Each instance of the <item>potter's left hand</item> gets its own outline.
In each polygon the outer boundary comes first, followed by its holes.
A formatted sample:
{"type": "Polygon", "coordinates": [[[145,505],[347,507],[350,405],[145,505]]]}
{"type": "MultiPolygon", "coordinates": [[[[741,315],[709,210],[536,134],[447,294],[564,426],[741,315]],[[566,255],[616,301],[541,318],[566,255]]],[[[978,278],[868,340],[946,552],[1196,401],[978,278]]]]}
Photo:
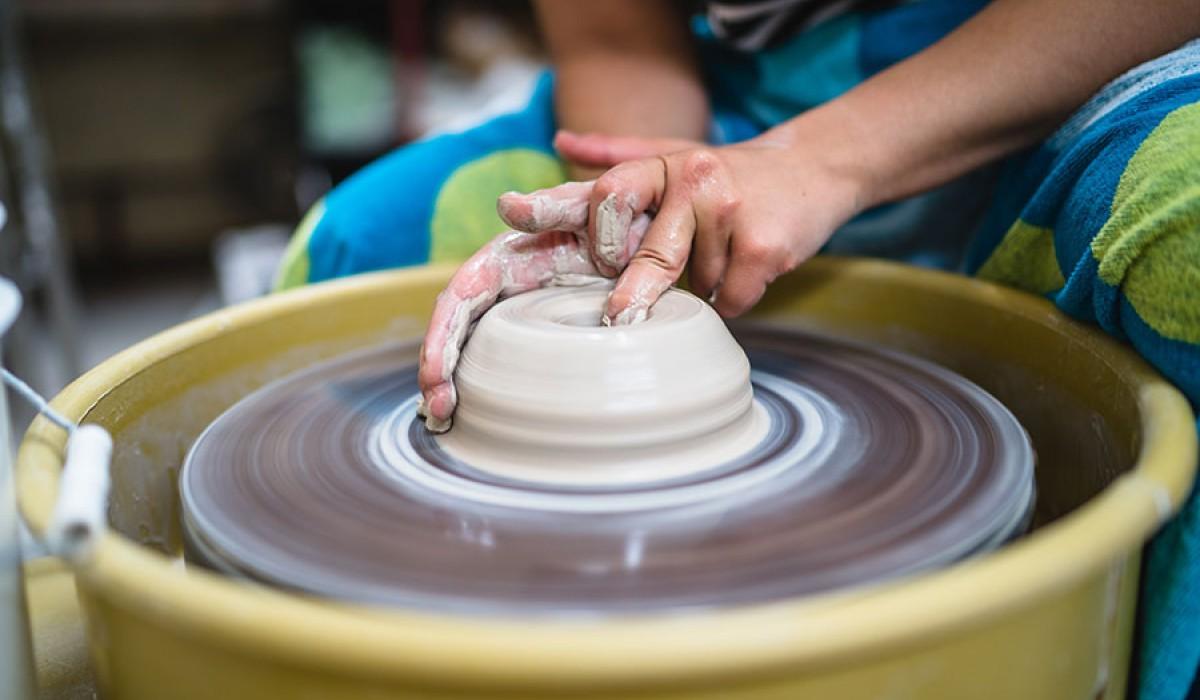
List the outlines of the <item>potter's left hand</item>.
{"type": "Polygon", "coordinates": [[[798,129],[785,136],[770,132],[754,140],[730,146],[707,147],[678,142],[592,135],[559,137],[557,144],[566,157],[593,162],[622,161],[597,179],[590,192],[586,239],[594,265],[606,276],[620,276],[606,307],[605,319],[615,325],[644,319],[651,305],[689,268],[690,287],[700,296],[712,297],[715,309],[727,318],[744,313],[760,299],[769,283],[816,253],[836,228],[858,212],[861,185],[853,167],[845,167],[827,155],[835,150],[822,138],[808,138],[798,129]],[[630,258],[625,248],[631,223],[646,215],[654,217],[640,245],[630,258]],[[660,153],[673,145],[682,150],[660,153]],[[657,155],[626,161],[645,153],[657,155]]]}
{"type": "MultiPolygon", "coordinates": [[[[421,412],[430,430],[440,432],[448,429],[457,402],[453,378],[460,351],[473,324],[485,311],[502,298],[549,285],[563,283],[581,276],[597,277],[601,274],[591,257],[586,224],[592,182],[566,183],[550,190],[525,194],[510,193],[499,198],[498,213],[513,229],[498,236],[478,251],[459,268],[437,299],[421,351],[418,379],[422,394],[421,412]]],[[[642,215],[628,225],[620,249],[614,257],[620,269],[637,248],[650,223],[648,217],[642,215]]]]}

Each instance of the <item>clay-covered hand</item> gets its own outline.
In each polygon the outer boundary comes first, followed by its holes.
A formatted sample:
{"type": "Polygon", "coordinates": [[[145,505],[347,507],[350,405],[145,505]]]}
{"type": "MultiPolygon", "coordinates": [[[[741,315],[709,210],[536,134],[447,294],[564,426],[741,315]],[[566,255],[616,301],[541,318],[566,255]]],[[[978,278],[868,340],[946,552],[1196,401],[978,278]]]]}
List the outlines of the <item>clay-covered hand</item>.
{"type": "MultiPolygon", "coordinates": [[[[565,184],[552,189],[528,194],[509,193],[500,198],[497,209],[501,217],[513,230],[502,233],[478,251],[462,265],[437,299],[421,352],[418,378],[422,396],[420,410],[430,431],[443,432],[449,428],[456,401],[453,373],[472,324],[499,299],[557,283],[570,283],[584,276],[597,276],[601,274],[591,259],[586,227],[592,182],[565,184]]],[[[649,217],[643,216],[629,224],[613,260],[622,267],[637,248],[649,225],[649,217]]]]}
{"type": "MultiPolygon", "coordinates": [[[[500,198],[499,214],[514,230],[500,235],[464,264],[438,299],[422,351],[419,378],[427,426],[436,432],[448,429],[456,401],[452,374],[472,323],[499,299],[579,275],[619,277],[602,316],[605,324],[622,325],[644,320],[654,302],[679,278],[690,259],[690,285],[697,294],[712,298],[717,311],[726,317],[742,314],[758,301],[769,282],[813,255],[836,229],[858,211],[861,181],[823,156],[826,144],[778,138],[769,132],[762,137],[735,146],[693,148],[622,162],[592,182],[567,184],[526,195],[511,193],[500,198]]],[[[660,151],[663,144],[620,137],[605,146],[603,136],[590,136],[588,146],[617,160],[624,155],[660,151]]]]}
{"type": "MultiPolygon", "coordinates": [[[[698,295],[711,298],[717,311],[728,318],[745,312],[761,298],[768,283],[816,253],[835,229],[859,211],[861,184],[852,167],[839,167],[827,154],[837,149],[819,139],[807,140],[770,132],[757,139],[725,147],[696,147],[620,163],[595,180],[589,195],[586,243],[591,246],[591,259],[602,275],[620,276],[606,306],[605,318],[615,324],[633,323],[645,317],[654,301],[688,269],[691,289],[698,295]],[[638,249],[630,257],[626,246],[631,225],[648,214],[653,219],[638,249]]],[[[564,150],[589,150],[598,157],[606,151],[615,158],[638,151],[638,139],[588,136],[586,148],[579,142],[564,150]]],[[[643,144],[647,150],[659,148],[652,140],[643,144]]]]}

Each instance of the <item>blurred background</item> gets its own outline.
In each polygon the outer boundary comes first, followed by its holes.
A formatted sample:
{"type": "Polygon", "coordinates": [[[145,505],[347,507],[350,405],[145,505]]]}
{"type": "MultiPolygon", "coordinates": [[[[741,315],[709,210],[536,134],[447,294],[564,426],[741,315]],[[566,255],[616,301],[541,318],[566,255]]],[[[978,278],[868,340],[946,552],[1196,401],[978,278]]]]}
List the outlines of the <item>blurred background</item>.
{"type": "MultiPolygon", "coordinates": [[[[6,345],[7,365],[49,396],[81,372],[136,341],[183,320],[266,292],[290,232],[306,209],[346,175],[397,146],[437,131],[452,130],[523,103],[543,62],[528,2],[467,0],[357,0],[353,2],[281,0],[0,0],[0,200],[8,216],[0,236],[0,274],[19,283],[27,306],[6,345]]],[[[31,414],[24,412],[14,420],[22,431],[31,414]]]]}

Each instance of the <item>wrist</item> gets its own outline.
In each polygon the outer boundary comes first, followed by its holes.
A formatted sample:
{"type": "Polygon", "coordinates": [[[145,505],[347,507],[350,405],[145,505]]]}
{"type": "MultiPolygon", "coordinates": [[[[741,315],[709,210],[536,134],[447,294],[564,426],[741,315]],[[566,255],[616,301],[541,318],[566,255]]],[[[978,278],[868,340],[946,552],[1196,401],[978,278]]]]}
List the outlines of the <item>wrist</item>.
{"type": "Polygon", "coordinates": [[[805,113],[760,135],[754,140],[766,146],[786,149],[795,167],[817,172],[840,192],[846,219],[885,201],[886,189],[882,184],[888,177],[887,152],[876,143],[876,139],[862,119],[844,108],[835,100],[805,113]]]}

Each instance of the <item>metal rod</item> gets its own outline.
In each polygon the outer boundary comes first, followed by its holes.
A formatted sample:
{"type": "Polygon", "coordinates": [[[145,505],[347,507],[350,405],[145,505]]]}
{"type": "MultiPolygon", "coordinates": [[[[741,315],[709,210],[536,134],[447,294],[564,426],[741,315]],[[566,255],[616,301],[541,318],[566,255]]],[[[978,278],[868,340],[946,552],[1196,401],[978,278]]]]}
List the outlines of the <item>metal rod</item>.
{"type": "Polygon", "coordinates": [[[51,421],[70,434],[76,429],[75,423],[58,412],[38,393],[22,380],[7,369],[0,367],[0,374],[5,384],[15,391],[24,399],[30,403],[36,411],[44,415],[51,421]]]}

